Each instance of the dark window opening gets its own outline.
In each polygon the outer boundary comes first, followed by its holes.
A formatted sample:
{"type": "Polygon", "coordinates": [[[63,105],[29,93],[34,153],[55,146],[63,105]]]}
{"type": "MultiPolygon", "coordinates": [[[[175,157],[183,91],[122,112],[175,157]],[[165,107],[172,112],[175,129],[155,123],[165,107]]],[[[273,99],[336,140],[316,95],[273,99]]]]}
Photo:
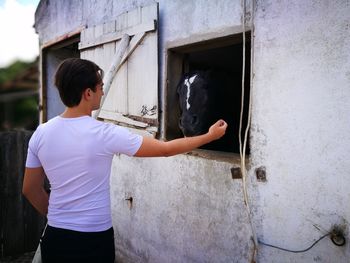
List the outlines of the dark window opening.
{"type": "MultiPolygon", "coordinates": [[[[174,48],[168,50],[167,94],[166,121],[165,126],[167,139],[179,138],[184,136],[180,126],[195,124],[199,122],[198,118],[222,118],[229,123],[229,127],[225,136],[221,139],[212,143],[203,146],[202,149],[239,153],[239,127],[241,107],[242,85],[242,60],[243,45],[242,34],[240,34],[212,40],[174,48]],[[198,79],[201,74],[208,76],[204,81],[207,86],[206,90],[207,94],[199,93],[196,94],[194,89],[200,90],[194,85],[190,91],[188,87],[190,78],[186,74],[192,72],[199,72],[198,79]],[[183,103],[182,108],[186,108],[185,112],[189,112],[191,107],[194,107],[201,108],[202,113],[209,109],[210,112],[203,114],[194,114],[186,118],[187,122],[183,124],[185,115],[181,114],[180,103],[183,103]],[[178,96],[177,89],[179,83],[185,86],[182,90],[182,98],[178,96]],[[205,97],[209,97],[210,102],[202,102],[207,104],[201,104],[200,101],[205,101],[205,97]]],[[[250,84],[250,33],[248,32],[246,36],[245,73],[245,83],[244,106],[242,129],[242,145],[243,143],[245,130],[247,123],[248,115],[250,84]]],[[[250,151],[248,139],[246,152],[248,155],[250,151]]],[[[197,110],[192,108],[191,111],[197,110]]]]}
{"type": "Polygon", "coordinates": [[[78,46],[80,39],[80,35],[77,35],[71,38],[57,43],[43,50],[43,59],[42,63],[43,75],[42,73],[43,79],[42,81],[43,85],[43,106],[42,104],[43,112],[43,121],[46,121],[60,114],[64,111],[65,107],[61,100],[57,89],[54,84],[54,76],[57,68],[60,63],[65,59],[74,57],[79,58],[80,54],[78,46]]]}

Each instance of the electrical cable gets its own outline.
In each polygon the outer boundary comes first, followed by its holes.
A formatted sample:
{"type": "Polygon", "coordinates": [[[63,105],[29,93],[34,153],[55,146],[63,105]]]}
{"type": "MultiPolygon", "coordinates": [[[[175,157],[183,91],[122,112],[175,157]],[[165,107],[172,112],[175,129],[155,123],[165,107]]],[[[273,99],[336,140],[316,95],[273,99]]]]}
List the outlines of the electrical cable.
{"type": "MultiPolygon", "coordinates": [[[[249,198],[247,188],[246,171],[245,160],[246,148],[248,133],[250,125],[251,107],[252,96],[252,92],[250,90],[249,99],[248,116],[247,125],[245,130],[243,146],[242,145],[242,128],[243,116],[244,104],[245,82],[245,64],[246,56],[245,58],[246,46],[245,23],[246,1],[242,0],[241,4],[242,6],[242,29],[243,41],[242,46],[243,44],[242,65],[242,86],[241,107],[239,129],[239,138],[241,167],[243,192],[245,205],[246,205],[248,217],[252,233],[252,239],[254,247],[253,248],[253,253],[252,257],[251,262],[256,262],[257,248],[258,242],[256,233],[255,228],[253,225],[250,206],[249,203],[249,198]]],[[[252,2],[252,9],[254,9],[254,5],[252,2]]],[[[251,77],[250,81],[253,79],[251,77]]]]}
{"type": "Polygon", "coordinates": [[[262,245],[274,248],[288,252],[295,253],[301,253],[305,252],[309,250],[313,247],[320,241],[326,237],[332,234],[333,233],[328,233],[322,236],[312,244],[312,245],[305,249],[299,250],[292,250],[280,247],[266,243],[260,240],[258,240],[259,244],[263,244],[262,245]]]}

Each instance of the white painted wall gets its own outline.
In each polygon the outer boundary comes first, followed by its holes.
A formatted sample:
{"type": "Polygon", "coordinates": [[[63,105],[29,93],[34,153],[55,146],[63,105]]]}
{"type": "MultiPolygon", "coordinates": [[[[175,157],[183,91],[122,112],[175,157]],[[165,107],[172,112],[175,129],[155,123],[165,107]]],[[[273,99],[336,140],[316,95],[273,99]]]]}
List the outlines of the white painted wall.
{"type": "MultiPolygon", "coordinates": [[[[350,5],[348,0],[333,0],[317,1],[307,0],[261,1],[256,1],[254,19],[253,103],[249,176],[251,183],[249,187],[256,231],[259,239],[269,243],[291,249],[304,249],[335,224],[343,226],[349,239],[350,204],[350,178],[347,174],[350,168],[350,96],[349,23],[350,5]],[[254,171],[259,166],[266,166],[267,183],[256,182],[254,171]]],[[[113,164],[112,189],[113,220],[116,233],[117,257],[123,262],[248,262],[251,254],[251,231],[242,197],[242,181],[231,179],[230,168],[239,164],[234,157],[210,159],[190,154],[167,158],[137,159],[117,155],[113,164]],[[131,209],[125,198],[134,197],[131,209]]],[[[164,1],[159,2],[160,15],[159,22],[160,95],[163,102],[166,70],[166,48],[176,42],[185,42],[230,29],[234,33],[239,32],[241,25],[241,1],[220,0],[216,1],[164,1]]],[[[41,1],[36,16],[36,26],[41,44],[85,24],[92,25],[108,21],[126,11],[154,1],[77,1],[41,1]]],[[[259,245],[258,262],[349,262],[350,254],[349,241],[345,247],[335,247],[327,237],[309,251],[301,254],[293,254],[259,245]]]]}
{"type": "Polygon", "coordinates": [[[167,158],[135,159],[120,156],[115,158],[111,183],[113,189],[111,194],[112,198],[113,220],[116,232],[117,256],[125,262],[245,262],[249,256],[250,232],[242,196],[241,180],[231,180],[230,169],[233,165],[228,162],[207,159],[185,155],[167,158]],[[130,209],[129,202],[124,199],[133,196],[133,205],[130,209]]]}
{"type": "MultiPolygon", "coordinates": [[[[255,200],[260,224],[258,232],[261,239],[269,243],[291,249],[304,249],[337,224],[344,226],[348,239],[350,215],[350,193],[349,189],[350,147],[350,55],[350,4],[348,0],[330,1],[285,1],[258,1],[255,17],[254,71],[253,92],[252,157],[252,169],[262,165],[266,166],[268,182],[264,184],[257,184],[259,199],[255,200]]],[[[261,247],[259,255],[260,262],[350,262],[350,247],[335,247],[327,237],[310,251],[302,254],[293,254],[279,251],[271,248],[261,247]]]]}

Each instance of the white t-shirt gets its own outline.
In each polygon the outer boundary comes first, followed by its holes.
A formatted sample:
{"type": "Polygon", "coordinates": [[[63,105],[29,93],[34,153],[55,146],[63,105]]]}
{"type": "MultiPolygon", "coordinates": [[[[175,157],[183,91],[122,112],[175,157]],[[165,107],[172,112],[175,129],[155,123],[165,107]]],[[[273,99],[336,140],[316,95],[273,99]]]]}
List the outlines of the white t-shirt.
{"type": "Polygon", "coordinates": [[[84,232],[91,232],[104,231],[112,226],[110,206],[109,179],[113,154],[120,153],[131,156],[135,154],[142,144],[142,136],[131,133],[125,128],[95,120],[89,116],[74,118],[63,118],[58,116],[39,126],[30,139],[26,167],[30,168],[43,167],[51,186],[51,191],[49,199],[48,222],[50,226],[84,232]]]}

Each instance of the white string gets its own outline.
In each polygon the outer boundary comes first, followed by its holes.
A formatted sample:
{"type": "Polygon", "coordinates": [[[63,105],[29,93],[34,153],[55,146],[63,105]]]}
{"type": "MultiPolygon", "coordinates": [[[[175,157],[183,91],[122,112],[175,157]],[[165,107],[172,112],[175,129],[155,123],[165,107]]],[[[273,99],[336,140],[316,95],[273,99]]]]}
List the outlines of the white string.
{"type": "MultiPolygon", "coordinates": [[[[242,85],[241,108],[240,116],[239,135],[239,145],[241,165],[242,182],[244,201],[247,208],[249,222],[250,224],[253,237],[254,248],[252,257],[251,262],[256,262],[257,246],[258,243],[255,228],[252,221],[251,210],[249,202],[249,197],[247,187],[247,176],[245,162],[246,149],[248,134],[251,118],[251,111],[252,91],[250,88],[249,101],[248,114],[248,118],[244,136],[243,148],[242,145],[242,138],[241,134],[242,132],[242,128],[244,105],[245,81],[245,63],[246,58],[245,54],[246,50],[245,20],[246,5],[246,1],[242,0],[242,20],[243,42],[242,69],[242,85]]],[[[254,11],[254,0],[252,0],[252,14],[254,11]]],[[[251,70],[250,81],[252,84],[252,70],[251,70]]],[[[252,68],[253,63],[251,63],[251,68],[252,68]]]]}

